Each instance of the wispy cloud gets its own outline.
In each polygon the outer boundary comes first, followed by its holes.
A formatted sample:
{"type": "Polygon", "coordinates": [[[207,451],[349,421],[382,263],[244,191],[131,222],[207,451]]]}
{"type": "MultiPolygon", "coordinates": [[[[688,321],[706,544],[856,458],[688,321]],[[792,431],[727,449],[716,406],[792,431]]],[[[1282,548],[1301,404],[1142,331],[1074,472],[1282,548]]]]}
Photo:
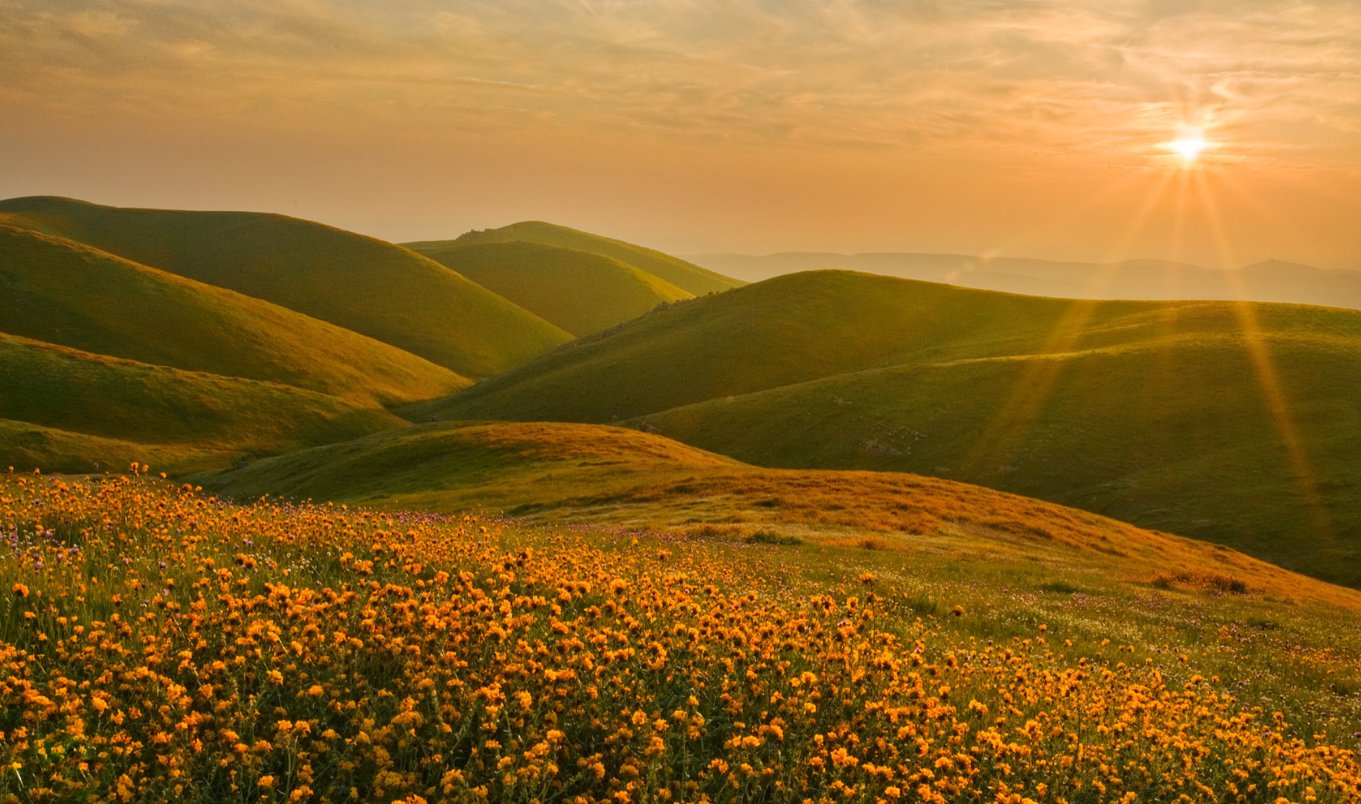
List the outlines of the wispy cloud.
{"type": "Polygon", "coordinates": [[[1069,148],[1073,131],[1111,129],[1112,119],[1134,125],[1153,108],[1223,124],[1257,114],[1333,136],[1354,130],[1361,86],[1361,8],[1354,3],[1140,2],[1136,3],[788,1],[734,0],[730,2],[563,0],[372,4],[310,0],[233,0],[211,3],[117,0],[86,2],[3,0],[0,57],[13,93],[27,91],[31,103],[73,98],[92,107],[132,90],[147,115],[206,105],[221,108],[308,97],[337,113],[353,102],[361,110],[377,84],[396,106],[428,114],[465,113],[471,104],[489,103],[508,115],[546,114],[585,126],[667,125],[679,135],[709,136],[706,125],[720,126],[722,135],[875,145],[989,142],[1000,132],[1051,133],[1033,142],[1069,148]]]}

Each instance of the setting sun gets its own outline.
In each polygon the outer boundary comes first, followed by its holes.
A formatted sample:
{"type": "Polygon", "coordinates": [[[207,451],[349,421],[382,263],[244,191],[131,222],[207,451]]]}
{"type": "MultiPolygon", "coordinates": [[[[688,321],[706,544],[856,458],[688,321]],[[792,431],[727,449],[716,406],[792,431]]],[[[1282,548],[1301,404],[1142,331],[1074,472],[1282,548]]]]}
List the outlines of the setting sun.
{"type": "Polygon", "coordinates": [[[1198,130],[1186,130],[1174,140],[1167,144],[1168,149],[1177,155],[1185,166],[1189,166],[1197,162],[1201,154],[1212,145],[1205,137],[1204,133],[1198,130]]]}

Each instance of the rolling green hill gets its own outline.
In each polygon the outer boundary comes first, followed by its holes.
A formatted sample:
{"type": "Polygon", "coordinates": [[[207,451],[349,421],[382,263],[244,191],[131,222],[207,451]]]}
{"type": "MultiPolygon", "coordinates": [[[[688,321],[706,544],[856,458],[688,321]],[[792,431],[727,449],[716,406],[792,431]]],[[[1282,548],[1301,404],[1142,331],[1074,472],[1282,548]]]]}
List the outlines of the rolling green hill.
{"type": "Polygon", "coordinates": [[[1339,309],[1263,304],[1196,302],[1092,302],[1024,297],[840,272],[789,275],[660,312],[602,337],[584,340],[441,402],[414,406],[407,413],[420,418],[489,418],[607,422],[621,418],[695,445],[769,467],[889,469],[939,475],[1078,506],[1143,525],[1228,544],[1318,577],[1361,585],[1361,408],[1361,314],[1339,309]]]}
{"type": "Polygon", "coordinates": [[[1361,475],[1353,456],[1361,453],[1361,382],[1355,370],[1361,351],[1325,342],[1277,340],[1268,344],[1288,406],[1281,420],[1257,383],[1256,367],[1242,341],[1229,336],[1215,341],[1190,340],[1064,354],[884,368],[669,410],[642,419],[659,432],[764,465],[885,468],[947,476],[1088,509],[1147,526],[1229,544],[1290,568],[1353,585],[1361,585],[1361,513],[1356,495],[1361,475]]]}
{"type": "Polygon", "coordinates": [[[398,347],[465,376],[480,377],[503,371],[571,338],[565,332],[443,266],[402,247],[316,223],[271,214],[123,209],[52,197],[32,197],[0,201],[9,223],[74,240],[135,262],[268,301],[398,347]]]}
{"type": "Polygon", "coordinates": [[[529,242],[489,242],[471,245],[449,240],[446,244],[424,244],[418,251],[578,337],[634,318],[654,308],[657,304],[693,298],[692,294],[622,261],[600,254],[529,242]]]}
{"type": "Polygon", "coordinates": [[[0,420],[6,420],[0,440],[6,462],[22,469],[34,468],[17,462],[26,457],[43,459],[37,464],[46,471],[92,471],[125,457],[130,444],[150,445],[149,456],[168,462],[158,468],[177,470],[219,465],[231,458],[271,454],[310,445],[333,442],[401,425],[400,419],[379,409],[365,408],[327,395],[272,383],[180,370],[98,355],[0,333],[0,420]]]}
{"type": "Polygon", "coordinates": [[[405,244],[418,251],[445,247],[451,242],[467,246],[487,243],[524,242],[588,252],[612,258],[652,275],[695,296],[721,292],[739,286],[740,282],[659,251],[545,222],[527,221],[495,229],[468,232],[454,241],[423,241],[405,244]]]}
{"type": "MultiPolygon", "coordinates": [[[[484,381],[456,397],[410,408],[416,418],[495,418],[606,422],[851,371],[917,359],[954,359],[1040,349],[1048,328],[1068,306],[1061,300],[1011,296],[846,272],[817,272],[785,276],[661,311],[615,332],[583,339],[512,372],[484,381]]],[[[1108,306],[1107,318],[1138,307],[1129,303],[1108,306]]]]}
{"type": "Polygon", "coordinates": [[[100,354],[179,368],[288,384],[374,406],[434,397],[469,384],[453,372],[389,345],[266,302],[143,266],[66,239],[0,224],[0,331],[100,354]]]}

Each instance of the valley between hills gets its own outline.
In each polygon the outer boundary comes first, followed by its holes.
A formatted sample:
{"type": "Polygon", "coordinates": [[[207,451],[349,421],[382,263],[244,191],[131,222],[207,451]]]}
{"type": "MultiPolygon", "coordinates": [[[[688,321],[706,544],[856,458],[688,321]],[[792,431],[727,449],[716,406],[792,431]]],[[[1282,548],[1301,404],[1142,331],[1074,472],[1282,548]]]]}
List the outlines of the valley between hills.
{"type": "MultiPolygon", "coordinates": [[[[144,796],[238,801],[292,795],[514,800],[799,799],[835,791],[839,800],[1204,800],[1356,800],[1361,778],[1361,309],[1286,302],[1351,304],[1335,271],[1302,297],[1273,296],[1268,267],[1246,268],[1243,299],[1188,266],[1165,297],[1114,277],[1106,297],[1030,295],[952,284],[949,260],[896,259],[898,277],[872,272],[876,261],[714,259],[703,266],[652,249],[539,221],[401,245],[278,214],[120,209],[60,197],[0,200],[0,535],[7,539],[0,627],[2,800],[71,799],[136,783],[144,796]]],[[[1015,289],[1048,294],[1077,270],[1017,260],[1015,289]]]]}

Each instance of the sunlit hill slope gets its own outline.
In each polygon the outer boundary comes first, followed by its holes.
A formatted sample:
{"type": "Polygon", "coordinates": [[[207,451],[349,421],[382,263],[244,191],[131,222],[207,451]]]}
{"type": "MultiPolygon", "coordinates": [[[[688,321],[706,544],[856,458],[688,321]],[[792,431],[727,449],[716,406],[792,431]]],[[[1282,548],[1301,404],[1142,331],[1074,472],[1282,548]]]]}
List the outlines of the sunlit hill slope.
{"type": "Polygon", "coordinates": [[[90,471],[150,460],[168,471],[218,465],[406,424],[382,407],[447,393],[469,384],[457,371],[364,332],[397,333],[397,340],[447,363],[479,370],[496,371],[569,338],[566,333],[449,270],[404,249],[313,223],[269,215],[115,209],[61,198],[21,198],[0,202],[0,351],[6,382],[0,396],[0,464],[59,471],[90,471]]]}
{"type": "Polygon", "coordinates": [[[1098,566],[1115,576],[1144,581],[1184,573],[1187,581],[1218,576],[1271,596],[1361,601],[1359,597],[1232,552],[1184,538],[1147,531],[1089,513],[950,480],[890,472],[764,469],[653,434],[612,426],[550,422],[450,422],[418,426],[268,458],[194,479],[224,494],[245,500],[267,495],[418,510],[503,512],[546,521],[597,522],[692,534],[762,535],[771,533],[853,543],[846,536],[879,537],[878,547],[914,551],[937,550],[1029,562],[1048,554],[1047,566],[1098,566]]]}
{"type": "Polygon", "coordinates": [[[110,464],[117,459],[159,459],[161,468],[219,464],[233,456],[269,454],[352,437],[401,424],[401,420],[384,411],[286,385],[169,368],[90,353],[0,333],[0,421],[0,447],[8,463],[27,469],[37,466],[50,471],[84,471],[125,468],[127,463],[110,464]],[[145,457],[138,453],[132,445],[146,445],[145,457]]]}

